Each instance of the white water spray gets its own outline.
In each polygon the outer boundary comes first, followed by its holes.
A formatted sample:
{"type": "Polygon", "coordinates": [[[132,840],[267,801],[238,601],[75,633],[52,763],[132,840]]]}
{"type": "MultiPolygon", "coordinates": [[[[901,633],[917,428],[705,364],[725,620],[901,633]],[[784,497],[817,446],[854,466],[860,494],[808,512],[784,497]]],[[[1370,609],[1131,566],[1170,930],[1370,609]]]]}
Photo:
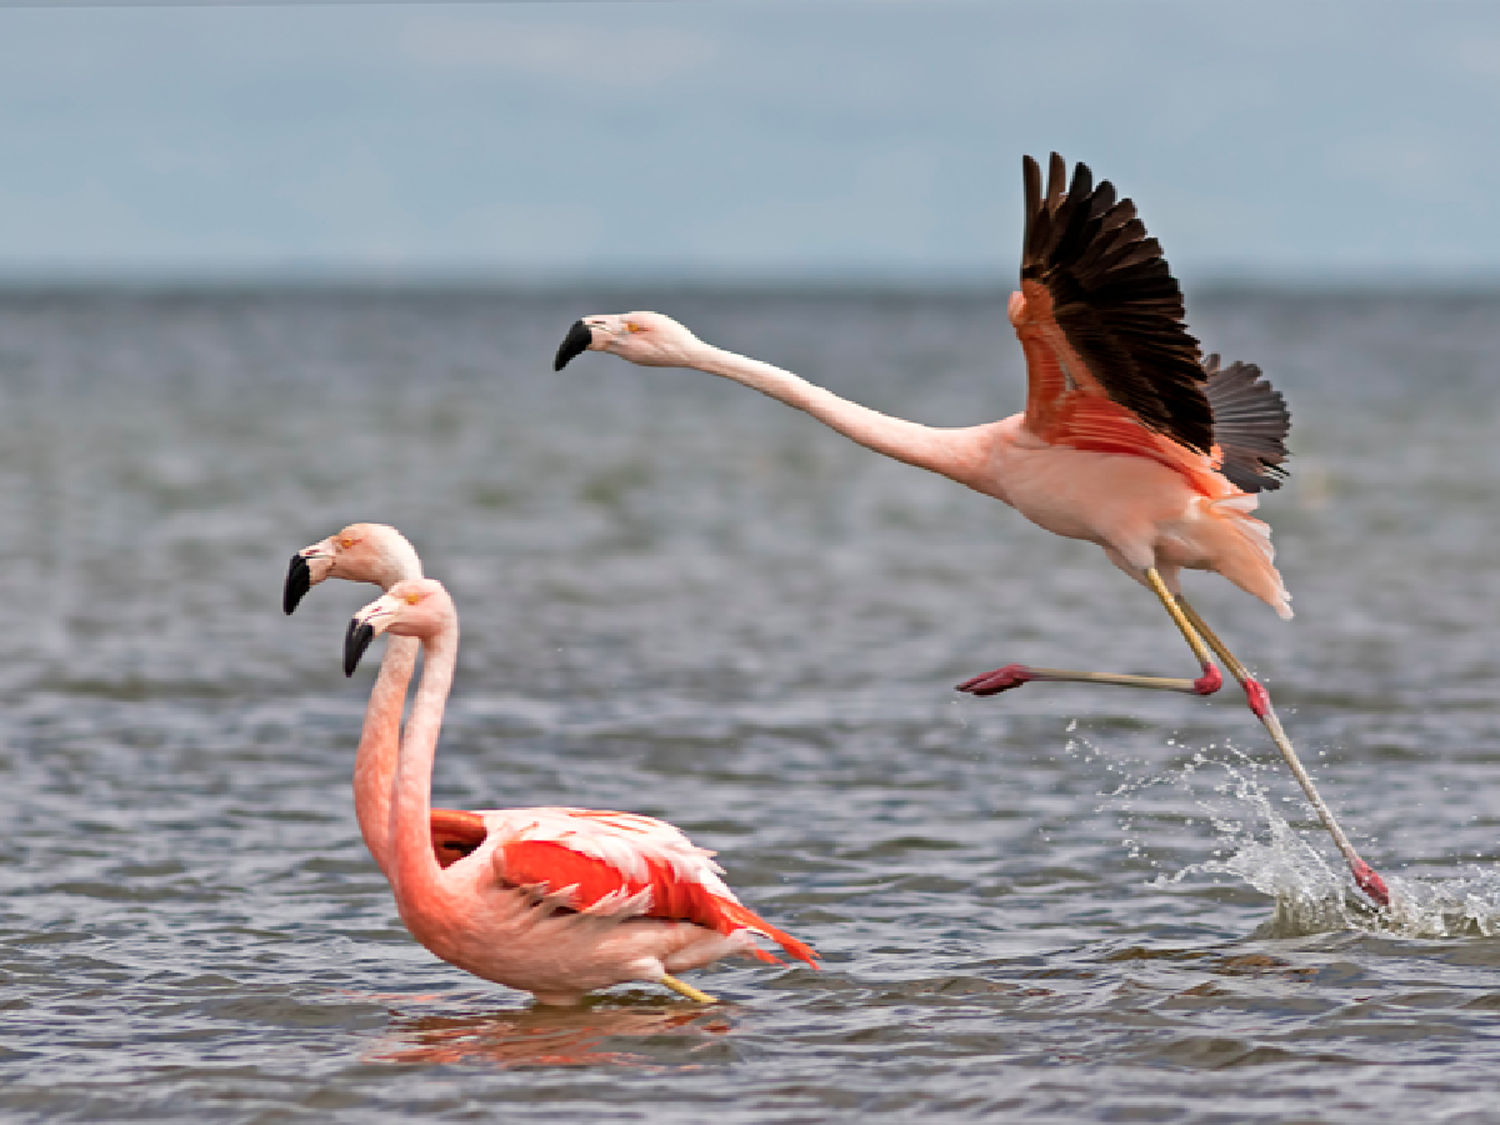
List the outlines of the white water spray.
{"type": "MultiPolygon", "coordinates": [[[[1416,938],[1500,935],[1500,869],[1473,867],[1461,874],[1433,878],[1387,877],[1393,898],[1389,911],[1376,911],[1354,887],[1342,865],[1330,864],[1274,806],[1272,794],[1258,775],[1268,767],[1230,745],[1211,744],[1195,753],[1187,764],[1169,774],[1133,775],[1076,734],[1072,723],[1066,751],[1105,761],[1107,767],[1124,778],[1100,809],[1117,812],[1131,855],[1141,855],[1144,843],[1135,836],[1133,798],[1149,788],[1166,784],[1190,794],[1217,836],[1213,857],[1158,876],[1153,885],[1167,886],[1202,877],[1231,877],[1272,898],[1274,914],[1255,931],[1259,938],[1284,938],[1352,930],[1416,938]],[[1201,780],[1208,773],[1220,774],[1207,795],[1201,789],[1201,780]]],[[[1184,748],[1170,739],[1167,744],[1178,753],[1184,748]]]]}

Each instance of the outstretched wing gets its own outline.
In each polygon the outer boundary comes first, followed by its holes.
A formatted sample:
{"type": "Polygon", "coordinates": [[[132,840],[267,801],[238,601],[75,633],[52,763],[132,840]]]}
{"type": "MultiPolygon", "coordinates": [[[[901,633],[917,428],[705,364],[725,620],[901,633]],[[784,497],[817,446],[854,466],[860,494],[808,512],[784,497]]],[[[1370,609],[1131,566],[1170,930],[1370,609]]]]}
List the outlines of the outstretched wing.
{"type": "Polygon", "coordinates": [[[1133,423],[1204,455],[1214,444],[1213,414],[1206,396],[1198,341],[1185,330],[1183,297],[1155,239],[1148,237],[1131,200],[1119,200],[1108,180],[1095,185],[1089,167],[1079,163],[1068,186],[1066,163],[1054,152],[1044,193],[1039,165],[1025,157],[1026,224],[1021,275],[1021,300],[1012,302],[1012,319],[1027,355],[1029,384],[1025,424],[1045,440],[1062,444],[1085,444],[1101,435],[1128,442],[1121,429],[1133,423]]]}
{"type": "MultiPolygon", "coordinates": [[[[810,947],[775,928],[739,903],[722,879],[712,852],[695,846],[681,831],[659,820],[634,814],[560,808],[512,810],[491,815],[491,829],[502,834],[494,858],[496,877],[508,885],[535,890],[578,911],[605,914],[619,913],[694,923],[727,935],[746,928],[777,943],[790,955],[813,964],[816,955],[810,947]]],[[[757,949],[756,955],[773,962],[776,958],[757,949]]]]}
{"type": "Polygon", "coordinates": [[[1259,366],[1236,361],[1221,370],[1218,355],[1214,353],[1205,360],[1204,371],[1207,376],[1206,393],[1213,412],[1213,435],[1221,460],[1220,472],[1239,488],[1249,493],[1279,489],[1288,472],[1280,466],[1290,457],[1284,442],[1290,430],[1290,415],[1282,395],[1263,380],[1259,366]]]}

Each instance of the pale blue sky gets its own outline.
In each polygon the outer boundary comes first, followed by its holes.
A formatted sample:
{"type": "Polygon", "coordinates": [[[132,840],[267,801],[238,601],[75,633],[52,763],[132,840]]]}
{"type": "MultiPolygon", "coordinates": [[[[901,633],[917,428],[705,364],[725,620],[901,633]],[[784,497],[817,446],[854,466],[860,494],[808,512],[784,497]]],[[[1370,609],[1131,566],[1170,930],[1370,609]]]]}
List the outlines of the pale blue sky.
{"type": "Polygon", "coordinates": [[[1010,279],[1019,243],[1019,155],[1060,149],[1132,195],[1184,279],[1500,279],[1500,4],[1327,0],[971,0],[689,0],[682,2],[0,9],[0,274],[354,272],[393,278],[470,273],[514,280],[670,273],[714,278],[1010,279]]]}

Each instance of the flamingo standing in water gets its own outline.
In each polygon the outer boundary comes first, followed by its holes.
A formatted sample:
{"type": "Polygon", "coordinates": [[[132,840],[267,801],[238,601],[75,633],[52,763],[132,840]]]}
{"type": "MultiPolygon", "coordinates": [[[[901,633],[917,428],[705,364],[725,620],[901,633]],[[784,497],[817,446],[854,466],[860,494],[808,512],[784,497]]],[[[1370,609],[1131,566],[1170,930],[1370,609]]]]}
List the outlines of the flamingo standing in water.
{"type": "MultiPolygon", "coordinates": [[[[816,954],[809,946],[776,929],[741,904],[720,877],[712,852],[696,847],[671,824],[635,814],[565,808],[537,808],[451,813],[465,821],[473,848],[445,866],[432,845],[431,775],[442,718],[456,665],[459,631],[456,610],[443,585],[429,579],[401,580],[355,616],[346,635],[345,672],[352,675],[365,649],[381,632],[415,639],[425,651],[424,671],[396,755],[386,801],[385,867],[401,917],[415,938],[440,958],[483,978],[531,993],[543,1004],[574,1004],[590,991],[629,981],[657,982],[698,1003],[714,999],[672,975],[737,953],[777,962],[755,939],[771,939],[791,956],[814,965],[816,954]]],[[[369,715],[401,715],[408,683],[381,674],[371,694],[369,715]]],[[[373,818],[367,806],[359,811],[362,824],[373,818]]],[[[371,802],[369,791],[359,790],[356,799],[371,802]]]]}
{"type": "Polygon", "coordinates": [[[1178,580],[1182,568],[1215,570],[1289,619],[1289,596],[1274,565],[1268,526],[1253,516],[1259,490],[1278,488],[1290,419],[1282,400],[1253,365],[1202,360],[1198,341],[1185,330],[1183,297],[1155,239],[1148,238],[1133,204],[1078,163],[1070,183],[1064,160],[1053,153],[1045,189],[1040,168],[1029,156],[1024,161],[1026,216],[1020,290],[1010,297],[1009,316],[1028,362],[1026,411],[997,422],[965,428],[935,428],[888,416],[853,403],[780,368],[708,345],[667,316],[649,312],[583,317],[571,327],[556,356],[557,370],[585,350],[603,351],[644,366],[687,367],[732,379],[806,412],[869,449],[935,472],[1010,505],[1050,532],[1099,544],[1113,563],[1155,595],[1191,648],[1202,671],[1196,679],[1084,672],[1011,664],[958,685],[961,691],[988,696],[1033,681],[1077,681],[1210,695],[1223,685],[1214,652],[1234,676],[1348,864],[1358,886],[1382,907],[1390,903],[1385,882],[1357,853],[1311,781],[1281,725],[1268,694],[1181,595],[1178,580]]]}
{"type": "MultiPolygon", "coordinates": [[[[367,848],[384,874],[391,873],[388,852],[390,787],[395,768],[403,703],[421,644],[412,637],[393,637],[388,641],[374,694],[384,705],[369,708],[356,755],[354,782],[356,816],[367,848]]],[[[374,584],[386,591],[399,582],[423,577],[422,563],[412,544],[396,529],[384,524],[356,523],[298,552],[291,560],[283,591],[283,610],[290,616],[311,588],[329,578],[374,584]]],[[[484,838],[484,831],[471,812],[433,808],[430,830],[434,856],[445,866],[473,851],[484,838]]]]}

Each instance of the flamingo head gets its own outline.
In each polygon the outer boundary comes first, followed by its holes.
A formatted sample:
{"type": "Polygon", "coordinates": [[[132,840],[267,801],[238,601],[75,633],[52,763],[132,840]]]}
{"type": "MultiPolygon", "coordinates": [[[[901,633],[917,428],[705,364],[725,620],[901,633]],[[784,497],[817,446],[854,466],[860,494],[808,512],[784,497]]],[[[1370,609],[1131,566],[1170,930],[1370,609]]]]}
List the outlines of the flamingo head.
{"type": "Polygon", "coordinates": [[[375,584],[387,590],[400,581],[422,577],[421,561],[410,542],[395,528],[383,524],[357,523],[297,553],[291,560],[284,587],[283,608],[290,615],[311,587],[330,577],[375,584]]]}
{"type": "Polygon", "coordinates": [[[344,664],[346,676],[352,675],[365,651],[375,638],[383,633],[428,639],[456,627],[457,613],[451,598],[442,584],[432,579],[419,578],[397,582],[382,596],[359,611],[351,620],[346,634],[344,664]]]}
{"type": "Polygon", "coordinates": [[[692,367],[691,356],[704,345],[690,330],[671,318],[659,313],[643,311],[630,313],[587,316],[574,323],[557,352],[553,369],[560,370],[576,356],[587,350],[608,352],[638,365],[662,367],[692,367]]]}

